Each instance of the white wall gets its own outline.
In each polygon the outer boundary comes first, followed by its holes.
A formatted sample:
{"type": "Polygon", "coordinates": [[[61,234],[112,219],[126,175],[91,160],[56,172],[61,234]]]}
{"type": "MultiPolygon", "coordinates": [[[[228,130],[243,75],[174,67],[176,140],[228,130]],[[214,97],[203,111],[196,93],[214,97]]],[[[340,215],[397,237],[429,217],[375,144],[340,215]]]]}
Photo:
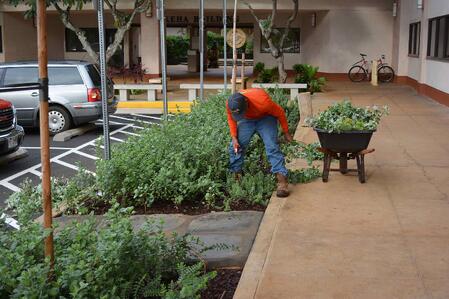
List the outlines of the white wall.
{"type": "Polygon", "coordinates": [[[428,19],[449,14],[449,0],[428,0],[424,2],[424,9],[418,9],[415,0],[401,0],[399,9],[400,27],[400,39],[398,51],[398,75],[403,76],[407,76],[414,79],[423,84],[426,84],[449,94],[449,61],[443,61],[427,59],[428,27],[428,19]],[[408,57],[409,23],[421,21],[420,57],[408,57]]]}
{"type": "MultiPolygon", "coordinates": [[[[287,69],[291,69],[292,65],[296,63],[306,63],[319,66],[321,72],[334,73],[346,73],[352,64],[360,59],[360,53],[368,54],[368,59],[376,59],[385,53],[388,63],[392,60],[393,26],[393,18],[390,10],[380,9],[337,9],[326,11],[318,11],[316,28],[311,25],[312,12],[302,12],[299,16],[293,27],[301,27],[301,54],[285,54],[285,64],[287,69]]],[[[255,34],[254,55],[255,61],[263,61],[267,65],[276,65],[270,54],[260,53],[260,29],[255,25],[255,34]]],[[[285,20],[289,14],[281,14],[278,19],[285,20]]],[[[282,21],[277,25],[282,27],[282,21]]]]}

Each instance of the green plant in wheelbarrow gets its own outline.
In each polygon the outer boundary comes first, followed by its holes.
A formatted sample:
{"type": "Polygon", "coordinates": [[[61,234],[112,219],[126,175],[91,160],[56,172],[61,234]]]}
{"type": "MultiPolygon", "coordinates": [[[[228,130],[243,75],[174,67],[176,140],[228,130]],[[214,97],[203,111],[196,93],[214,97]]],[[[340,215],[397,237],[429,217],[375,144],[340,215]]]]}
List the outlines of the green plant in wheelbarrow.
{"type": "Polygon", "coordinates": [[[307,84],[308,88],[307,90],[312,94],[315,92],[322,92],[322,87],[326,81],[324,77],[318,77],[317,72],[318,74],[319,67],[315,67],[311,65],[307,64],[296,64],[292,67],[295,73],[295,83],[302,83],[307,84]]]}
{"type": "Polygon", "coordinates": [[[350,101],[343,101],[333,105],[313,118],[307,120],[307,123],[317,132],[321,146],[321,151],[325,154],[324,159],[323,182],[327,181],[332,159],[338,159],[340,163],[339,171],[344,174],[350,171],[347,167],[347,159],[357,159],[357,170],[361,184],[365,182],[364,155],[374,151],[374,150],[367,150],[372,134],[376,131],[382,116],[388,114],[388,107],[381,107],[375,106],[362,108],[353,106],[350,101]]]}

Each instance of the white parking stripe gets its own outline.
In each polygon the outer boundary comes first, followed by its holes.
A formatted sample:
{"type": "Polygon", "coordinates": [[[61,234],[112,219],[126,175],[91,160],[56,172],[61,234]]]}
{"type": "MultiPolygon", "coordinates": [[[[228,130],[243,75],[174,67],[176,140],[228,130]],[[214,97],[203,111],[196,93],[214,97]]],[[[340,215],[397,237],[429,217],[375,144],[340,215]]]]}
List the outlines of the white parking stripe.
{"type": "Polygon", "coordinates": [[[131,115],[139,117],[147,118],[152,119],[159,120],[163,119],[161,117],[157,117],[146,115],[139,114],[135,113],[131,114],[131,115]]]}
{"type": "Polygon", "coordinates": [[[113,140],[120,142],[126,142],[124,140],[111,136],[110,135],[110,139],[113,140]]]}
{"type": "Polygon", "coordinates": [[[68,168],[74,169],[75,170],[79,170],[79,167],[63,161],[55,159],[54,161],[53,159],[53,162],[59,164],[68,168]]]}
{"type": "Polygon", "coordinates": [[[139,134],[127,131],[122,131],[121,133],[128,134],[126,135],[138,136],[142,136],[139,134]]]}
{"type": "MultiPolygon", "coordinates": [[[[109,121],[109,124],[116,125],[125,125],[127,124],[113,121],[109,121]]],[[[103,121],[104,120],[98,120],[99,124],[98,122],[98,125],[102,125],[103,121]]]]}
{"type": "Polygon", "coordinates": [[[33,169],[29,171],[31,173],[39,177],[39,179],[42,175],[42,173],[36,170],[33,169]]]}
{"type": "Polygon", "coordinates": [[[137,119],[121,117],[121,116],[112,115],[109,117],[111,117],[124,120],[135,122],[136,122],[140,123],[138,122],[149,124],[155,124],[155,123],[148,121],[141,120],[137,119]]]}
{"type": "MultiPolygon", "coordinates": [[[[37,170],[40,166],[41,168],[41,163],[24,170],[17,173],[0,181],[0,185],[10,184],[8,182],[31,171],[32,170],[37,170]]],[[[96,139],[91,141],[90,141],[83,144],[77,147],[63,153],[51,159],[50,161],[54,162],[53,161],[61,158],[90,145],[96,146],[95,145],[96,139]]],[[[111,134],[116,132],[120,132],[132,126],[131,124],[128,124],[111,132],[111,134]]]]}
{"type": "Polygon", "coordinates": [[[74,151],[74,153],[88,158],[91,159],[96,160],[100,158],[97,157],[92,155],[79,151],[74,151]]]}
{"type": "MultiPolygon", "coordinates": [[[[50,147],[50,150],[71,150],[71,148],[61,147],[50,147]]],[[[39,150],[42,148],[40,147],[21,147],[22,149],[31,150],[39,150]]]]}
{"type": "Polygon", "coordinates": [[[8,182],[3,182],[2,180],[1,185],[15,192],[20,191],[20,188],[8,182]]]}
{"type": "Polygon", "coordinates": [[[0,215],[0,220],[3,220],[4,218],[5,223],[18,230],[20,229],[20,225],[19,224],[16,220],[12,218],[7,216],[6,214],[2,213],[1,217],[0,215]]]}

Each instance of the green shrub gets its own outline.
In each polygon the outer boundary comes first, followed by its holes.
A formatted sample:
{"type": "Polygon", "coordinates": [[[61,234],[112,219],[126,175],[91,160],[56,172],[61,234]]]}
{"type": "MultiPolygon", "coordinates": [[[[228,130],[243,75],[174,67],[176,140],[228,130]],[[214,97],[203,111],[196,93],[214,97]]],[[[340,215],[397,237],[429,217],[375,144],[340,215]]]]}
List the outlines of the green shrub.
{"type": "Polygon", "coordinates": [[[187,53],[190,46],[190,41],[188,37],[182,36],[176,36],[166,36],[167,60],[167,64],[174,65],[187,61],[187,53]]]}
{"type": "MultiPolygon", "coordinates": [[[[161,126],[152,126],[145,129],[141,136],[130,137],[126,142],[114,146],[111,161],[97,160],[97,177],[81,169],[72,179],[55,180],[51,183],[54,206],[63,201],[67,206],[66,214],[87,214],[93,211],[103,210],[109,206],[111,201],[118,201],[122,206],[147,207],[157,202],[179,205],[184,201],[219,209],[230,210],[234,202],[241,201],[251,204],[266,204],[275,186],[274,176],[270,174],[270,166],[266,157],[262,140],[256,135],[250,144],[245,159],[244,178],[241,185],[237,184],[228,169],[229,159],[228,147],[230,140],[225,108],[226,95],[221,94],[211,97],[205,102],[194,106],[191,114],[175,116],[161,126]]],[[[16,193],[8,199],[8,214],[17,217],[21,223],[41,214],[41,186],[33,187],[29,181],[16,193]]],[[[291,134],[293,134],[299,121],[298,101],[291,101],[282,89],[273,89],[269,91],[273,99],[285,109],[291,134]]],[[[294,143],[281,145],[288,161],[307,151],[294,143]]],[[[308,181],[308,172],[291,171],[291,183],[308,181]]]]}
{"type": "Polygon", "coordinates": [[[278,81],[279,73],[278,74],[278,69],[277,67],[271,68],[265,68],[265,64],[261,62],[258,62],[254,67],[253,71],[256,76],[257,76],[254,82],[259,83],[273,83],[278,81]]]}
{"type": "Polygon", "coordinates": [[[355,107],[350,103],[352,102],[345,100],[347,101],[338,102],[331,106],[326,110],[314,117],[306,121],[312,126],[324,130],[327,132],[358,131],[369,131],[376,130],[382,116],[388,113],[388,107],[380,108],[376,106],[363,108],[355,107]]]}
{"type": "Polygon", "coordinates": [[[317,74],[320,67],[314,67],[310,65],[306,64],[296,64],[292,67],[295,73],[295,83],[302,83],[307,84],[309,90],[312,94],[315,92],[321,92],[322,88],[326,81],[324,77],[317,78],[317,74]]]}
{"type": "Polygon", "coordinates": [[[46,234],[39,225],[32,223],[23,224],[20,230],[3,230],[0,226],[0,298],[200,298],[200,291],[207,287],[207,281],[215,276],[215,272],[203,274],[204,264],[187,265],[188,254],[193,247],[198,247],[198,241],[188,236],[180,237],[175,235],[169,238],[156,225],[148,223],[144,229],[138,232],[134,232],[128,215],[130,211],[119,211],[113,208],[107,216],[108,221],[106,227],[96,228],[95,221],[91,220],[80,223],[72,223],[54,236],[55,251],[54,280],[48,281],[49,261],[43,257],[43,240],[46,234]]]}
{"type": "MultiPolygon", "coordinates": [[[[263,144],[259,138],[254,138],[249,147],[245,160],[244,174],[247,178],[238,191],[232,182],[232,176],[228,170],[229,157],[228,148],[230,139],[225,110],[226,95],[221,94],[210,97],[206,102],[194,106],[190,114],[178,116],[160,126],[150,127],[138,137],[132,137],[125,143],[120,144],[113,150],[111,161],[99,160],[97,166],[97,180],[99,187],[105,194],[106,198],[115,198],[125,206],[148,206],[157,201],[171,202],[178,205],[186,201],[203,203],[213,207],[225,200],[224,208],[229,207],[229,201],[242,200],[251,203],[266,203],[274,187],[269,165],[265,156],[263,144]]],[[[299,119],[298,105],[296,101],[289,101],[287,96],[280,90],[273,90],[272,96],[286,111],[290,129],[293,134],[299,119]]]]}
{"type": "Polygon", "coordinates": [[[256,63],[256,64],[253,69],[254,74],[256,75],[263,71],[265,68],[265,64],[263,62],[260,62],[256,63]]]}
{"type": "MultiPolygon", "coordinates": [[[[87,214],[99,199],[96,186],[95,176],[82,168],[80,168],[79,172],[73,177],[69,179],[61,178],[52,178],[51,183],[51,190],[53,207],[57,207],[63,201],[68,208],[67,214],[87,214]]],[[[25,223],[41,215],[42,213],[42,190],[41,185],[34,186],[31,181],[25,180],[23,184],[20,186],[21,190],[12,194],[6,201],[6,213],[18,219],[19,223],[25,223]]]]}

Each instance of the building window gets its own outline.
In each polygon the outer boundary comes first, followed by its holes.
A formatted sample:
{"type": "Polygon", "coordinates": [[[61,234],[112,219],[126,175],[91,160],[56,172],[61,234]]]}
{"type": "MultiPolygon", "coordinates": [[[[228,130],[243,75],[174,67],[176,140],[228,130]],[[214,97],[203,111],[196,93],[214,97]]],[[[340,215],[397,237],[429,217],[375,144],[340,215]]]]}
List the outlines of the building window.
{"type": "Polygon", "coordinates": [[[410,24],[409,29],[409,49],[408,54],[411,56],[419,56],[420,49],[420,39],[421,23],[418,22],[410,24]]]}
{"type": "Polygon", "coordinates": [[[429,20],[429,24],[427,54],[428,58],[441,59],[449,59],[449,15],[438,17],[429,20]]]}
{"type": "MultiPolygon", "coordinates": [[[[65,44],[66,52],[86,52],[83,47],[76,34],[72,31],[66,28],[65,33],[65,44]]],[[[91,45],[95,52],[99,52],[99,45],[98,28],[81,28],[85,33],[87,40],[91,45]]],[[[114,36],[117,29],[106,29],[105,34],[106,48],[114,41],[114,36]]]]}
{"type": "MultiPolygon", "coordinates": [[[[291,28],[284,42],[284,46],[283,51],[285,53],[300,53],[300,28],[291,28]]],[[[274,44],[278,44],[285,28],[273,28],[273,40],[274,44]]],[[[261,33],[261,40],[260,53],[271,53],[270,48],[267,41],[261,33]]]]}

